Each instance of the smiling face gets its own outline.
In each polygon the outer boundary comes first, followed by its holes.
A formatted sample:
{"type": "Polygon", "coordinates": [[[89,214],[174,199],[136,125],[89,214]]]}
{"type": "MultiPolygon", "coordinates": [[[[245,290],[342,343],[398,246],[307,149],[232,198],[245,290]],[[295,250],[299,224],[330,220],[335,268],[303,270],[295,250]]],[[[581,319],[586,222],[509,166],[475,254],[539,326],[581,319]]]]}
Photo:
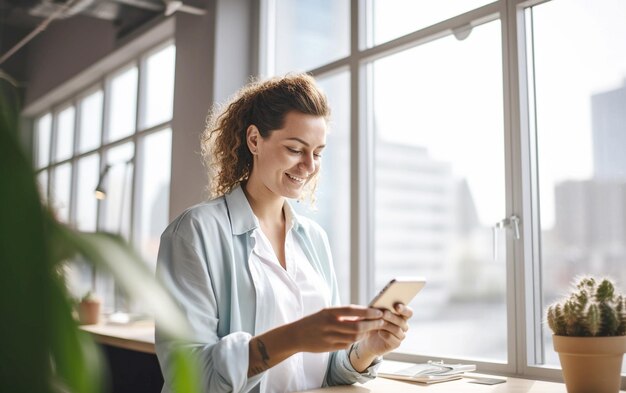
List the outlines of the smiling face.
{"type": "Polygon", "coordinates": [[[322,117],[292,111],[285,115],[283,128],[270,132],[268,137],[263,138],[255,126],[250,126],[247,131],[247,144],[253,156],[253,167],[247,185],[248,189],[253,188],[262,195],[266,194],[286,198],[297,198],[301,195],[304,185],[308,182],[319,172],[321,161],[321,153],[325,146],[327,129],[326,120],[322,117]]]}

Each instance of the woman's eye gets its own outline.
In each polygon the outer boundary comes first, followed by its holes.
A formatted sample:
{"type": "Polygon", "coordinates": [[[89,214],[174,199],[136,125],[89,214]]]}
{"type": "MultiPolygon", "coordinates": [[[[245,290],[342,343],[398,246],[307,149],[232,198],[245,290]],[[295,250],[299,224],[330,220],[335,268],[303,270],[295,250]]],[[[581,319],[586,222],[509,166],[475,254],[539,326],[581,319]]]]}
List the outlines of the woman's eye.
{"type": "Polygon", "coordinates": [[[318,153],[314,153],[314,156],[317,158],[321,158],[322,156],[322,154],[318,153]]]}
{"type": "Polygon", "coordinates": [[[301,152],[301,151],[287,147],[288,151],[295,154],[300,154],[301,152]]]}

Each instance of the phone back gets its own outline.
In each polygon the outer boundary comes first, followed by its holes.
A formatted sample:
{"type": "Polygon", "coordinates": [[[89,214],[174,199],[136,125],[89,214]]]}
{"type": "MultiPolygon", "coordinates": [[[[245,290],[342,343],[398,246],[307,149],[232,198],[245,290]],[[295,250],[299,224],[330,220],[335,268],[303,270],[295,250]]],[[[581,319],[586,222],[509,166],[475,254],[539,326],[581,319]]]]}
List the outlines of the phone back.
{"type": "Polygon", "coordinates": [[[370,307],[385,309],[395,312],[394,305],[398,303],[408,304],[425,285],[426,283],[425,279],[421,278],[409,278],[405,279],[395,279],[389,282],[385,288],[374,298],[370,304],[370,307]]]}

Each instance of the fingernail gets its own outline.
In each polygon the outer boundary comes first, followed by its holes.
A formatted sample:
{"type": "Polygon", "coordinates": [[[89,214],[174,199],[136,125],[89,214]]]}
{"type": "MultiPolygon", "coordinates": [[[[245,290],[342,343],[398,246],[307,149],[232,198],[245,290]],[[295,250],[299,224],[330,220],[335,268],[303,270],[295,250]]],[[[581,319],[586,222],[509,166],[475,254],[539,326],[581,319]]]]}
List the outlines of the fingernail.
{"type": "Polygon", "coordinates": [[[383,316],[383,312],[381,310],[377,310],[376,315],[377,317],[381,317],[383,316]]]}

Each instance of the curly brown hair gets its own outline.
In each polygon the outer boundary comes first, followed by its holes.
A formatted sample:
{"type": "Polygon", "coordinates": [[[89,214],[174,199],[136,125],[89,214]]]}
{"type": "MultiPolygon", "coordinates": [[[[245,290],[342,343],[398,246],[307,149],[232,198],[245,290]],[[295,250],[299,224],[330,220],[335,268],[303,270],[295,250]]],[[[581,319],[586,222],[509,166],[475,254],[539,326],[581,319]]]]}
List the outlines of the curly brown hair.
{"type": "MultiPolygon", "coordinates": [[[[283,128],[286,114],[292,111],[323,117],[328,121],[330,112],[326,96],[316,85],[314,78],[307,74],[291,74],[262,81],[253,81],[242,88],[225,104],[214,106],[208,118],[207,125],[201,137],[201,150],[204,161],[209,173],[209,194],[214,198],[228,193],[241,182],[247,180],[252,170],[253,160],[246,142],[246,133],[249,125],[255,125],[263,138],[268,138],[272,131],[283,128]]],[[[306,196],[312,201],[318,175],[307,183],[302,197],[306,196]]]]}

